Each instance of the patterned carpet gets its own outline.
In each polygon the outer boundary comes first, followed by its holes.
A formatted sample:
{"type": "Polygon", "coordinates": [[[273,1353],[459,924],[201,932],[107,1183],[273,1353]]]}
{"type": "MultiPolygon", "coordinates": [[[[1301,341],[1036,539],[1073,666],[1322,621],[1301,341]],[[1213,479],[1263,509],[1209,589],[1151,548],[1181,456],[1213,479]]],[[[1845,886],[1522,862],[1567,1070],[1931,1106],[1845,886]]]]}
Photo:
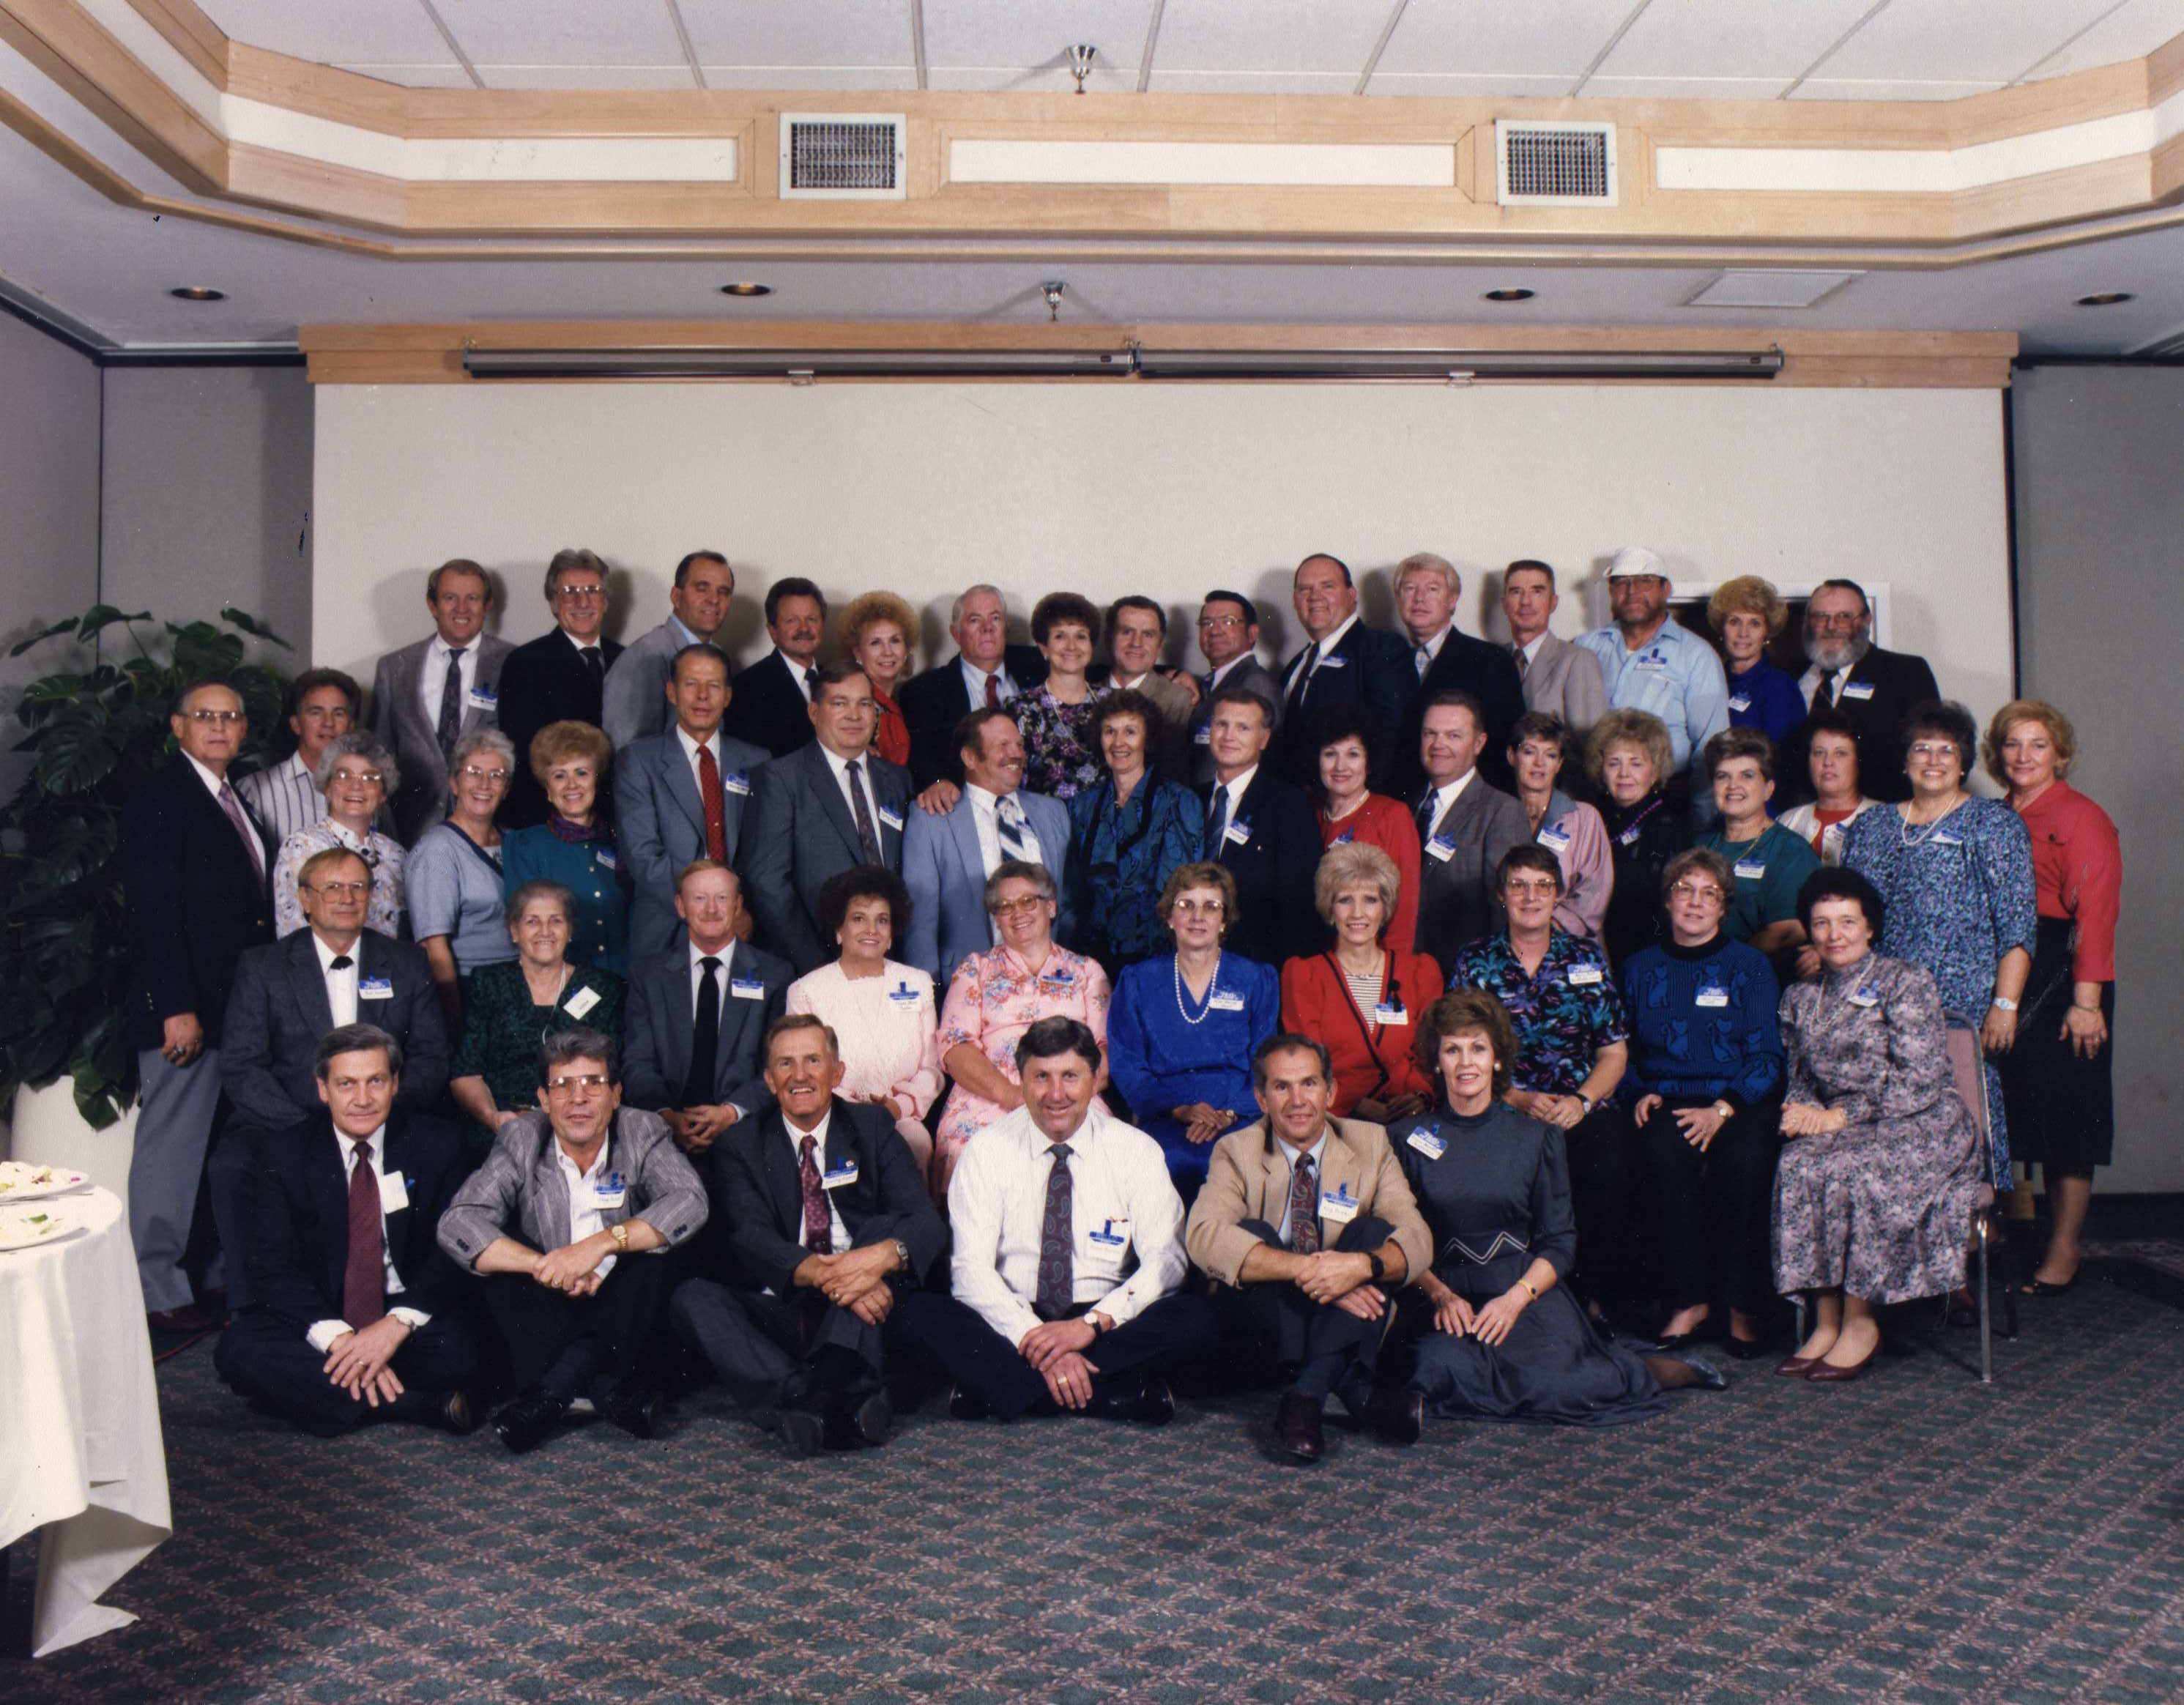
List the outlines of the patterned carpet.
{"type": "MultiPolygon", "coordinates": [[[[1852,1386],[1823,1391],[1732,1363],[1730,1392],[1679,1398],[1669,1417],[1599,1434],[1440,1424],[1407,1454],[1343,1433],[1318,1472],[1263,1463],[1251,1437],[1271,1400],[1190,1405],[1162,1434],[1091,1422],[956,1424],[929,1407],[886,1450],[791,1465],[706,1393],[686,1402],[671,1437],[648,1446],[599,1424],[516,1462],[493,1441],[389,1429],[320,1446],[249,1414],[216,1382],[203,1345],[161,1370],[178,1533],[111,1595],[144,1621],[37,1664],[0,1662],[0,1699],[30,1701],[468,1701],[1157,1702],[1796,1700],[1801,1705],[2176,1700],[2184,1691],[2184,1315],[2154,1287],[2093,1282],[2029,1311],[1989,1390],[1922,1345],[1852,1386]]],[[[27,1615],[26,1555],[19,1548],[11,1621],[27,1615]]]]}

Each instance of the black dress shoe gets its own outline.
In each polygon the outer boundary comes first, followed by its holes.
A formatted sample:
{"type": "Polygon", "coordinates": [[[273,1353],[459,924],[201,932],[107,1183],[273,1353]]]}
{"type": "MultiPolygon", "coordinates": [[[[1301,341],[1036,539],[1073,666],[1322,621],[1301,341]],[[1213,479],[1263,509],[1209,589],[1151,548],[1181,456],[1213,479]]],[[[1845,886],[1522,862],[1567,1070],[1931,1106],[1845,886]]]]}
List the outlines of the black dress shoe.
{"type": "Polygon", "coordinates": [[[153,1331],[198,1334],[217,1329],[227,1323],[226,1317],[192,1303],[174,1310],[148,1311],[148,1324],[153,1331]]]}
{"type": "Polygon", "coordinates": [[[1406,1447],[1415,1444],[1422,1435],[1424,1410],[1423,1394],[1412,1390],[1376,1390],[1368,1403],[1363,1419],[1380,1438],[1392,1445],[1406,1447]]]}
{"type": "Polygon", "coordinates": [[[1117,1412],[1123,1418],[1149,1427],[1164,1426],[1173,1420],[1175,1412],[1175,1403],[1172,1390],[1165,1379],[1156,1377],[1149,1379],[1123,1403],[1117,1406],[1117,1412]]]}
{"type": "Polygon", "coordinates": [[[651,1389],[630,1382],[617,1387],[605,1400],[602,1409],[608,1418],[627,1433],[641,1440],[650,1440],[657,1435],[663,1401],[659,1394],[651,1389]]]}
{"type": "Polygon", "coordinates": [[[884,1390],[872,1393],[855,1404],[850,1412],[850,1429],[855,1439],[870,1446],[883,1446],[891,1435],[894,1417],[893,1407],[884,1390]]]}
{"type": "Polygon", "coordinates": [[[1722,1346],[1730,1356],[1741,1361],[1752,1361],[1768,1353],[1768,1344],[1764,1339],[1743,1339],[1732,1333],[1724,1335],[1722,1346]]]}
{"type": "Polygon", "coordinates": [[[1289,1390],[1279,1398],[1273,1425],[1272,1440],[1275,1451],[1282,1460],[1300,1463],[1312,1463],[1322,1460],[1325,1450],[1323,1419],[1323,1400],[1289,1390]]]}
{"type": "Polygon", "coordinates": [[[983,1397],[960,1383],[951,1385],[947,1402],[947,1411],[951,1418],[960,1421],[973,1421],[989,1418],[993,1411],[983,1397]]]}
{"type": "Polygon", "coordinates": [[[477,1415],[468,1392],[459,1389],[443,1394],[428,1406],[425,1418],[427,1424],[457,1436],[466,1436],[475,1430],[478,1424],[477,1415]]]}
{"type": "Polygon", "coordinates": [[[785,1408],[780,1413],[778,1430],[787,1454],[794,1460],[808,1459],[821,1449],[825,1438],[825,1426],[822,1416],[809,1410],[785,1408]]]}
{"type": "Polygon", "coordinates": [[[512,1454],[524,1454],[536,1448],[554,1431],[564,1417],[567,1406],[565,1400],[543,1393],[536,1392],[520,1396],[502,1407],[493,1418],[493,1430],[512,1454]]]}

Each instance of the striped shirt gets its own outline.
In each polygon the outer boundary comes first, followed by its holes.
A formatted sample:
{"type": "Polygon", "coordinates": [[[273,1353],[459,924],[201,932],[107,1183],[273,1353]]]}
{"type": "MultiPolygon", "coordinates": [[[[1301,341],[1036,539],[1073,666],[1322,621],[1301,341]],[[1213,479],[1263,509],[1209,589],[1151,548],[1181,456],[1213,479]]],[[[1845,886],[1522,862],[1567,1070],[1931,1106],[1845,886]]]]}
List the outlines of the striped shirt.
{"type": "Polygon", "coordinates": [[[253,774],[237,783],[236,790],[248,810],[278,847],[297,833],[313,827],[327,816],[327,805],[298,754],[272,768],[253,774]]]}

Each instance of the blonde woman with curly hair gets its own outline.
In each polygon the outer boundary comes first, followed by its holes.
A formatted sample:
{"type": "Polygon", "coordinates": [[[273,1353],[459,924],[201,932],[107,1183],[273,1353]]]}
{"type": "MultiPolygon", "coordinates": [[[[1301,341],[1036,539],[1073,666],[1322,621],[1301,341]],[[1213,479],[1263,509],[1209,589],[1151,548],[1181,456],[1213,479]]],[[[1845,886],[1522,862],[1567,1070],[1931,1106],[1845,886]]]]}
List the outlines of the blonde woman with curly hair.
{"type": "Polygon", "coordinates": [[[1805,718],[1807,706],[1795,677],[1768,659],[1768,647],[1787,623],[1788,608],[1772,584],[1761,577],[1747,575],[1725,582],[1713,593],[1707,615],[1724,652],[1730,727],[1758,728],[1779,748],[1805,718]]]}
{"type": "Polygon", "coordinates": [[[856,597],[840,612],[837,625],[842,655],[863,671],[870,684],[880,721],[872,749],[892,764],[908,765],[911,742],[906,722],[895,698],[896,688],[911,671],[918,639],[918,619],[908,602],[891,592],[876,591],[856,597]]]}

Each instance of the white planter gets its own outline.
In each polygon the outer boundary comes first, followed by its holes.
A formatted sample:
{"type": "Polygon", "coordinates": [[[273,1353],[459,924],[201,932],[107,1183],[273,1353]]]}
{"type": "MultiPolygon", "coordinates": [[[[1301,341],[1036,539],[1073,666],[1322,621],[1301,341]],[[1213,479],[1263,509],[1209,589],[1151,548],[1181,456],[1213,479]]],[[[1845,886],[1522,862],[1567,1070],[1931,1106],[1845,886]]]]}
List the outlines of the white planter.
{"type": "Polygon", "coordinates": [[[139,1108],[133,1105],[117,1122],[103,1130],[95,1129],[82,1117],[75,1103],[72,1081],[65,1077],[42,1089],[20,1089],[14,1102],[11,1128],[0,1134],[0,1156],[39,1165],[58,1165],[86,1173],[92,1182],[113,1191],[126,1207],[128,1179],[139,1108]]]}

